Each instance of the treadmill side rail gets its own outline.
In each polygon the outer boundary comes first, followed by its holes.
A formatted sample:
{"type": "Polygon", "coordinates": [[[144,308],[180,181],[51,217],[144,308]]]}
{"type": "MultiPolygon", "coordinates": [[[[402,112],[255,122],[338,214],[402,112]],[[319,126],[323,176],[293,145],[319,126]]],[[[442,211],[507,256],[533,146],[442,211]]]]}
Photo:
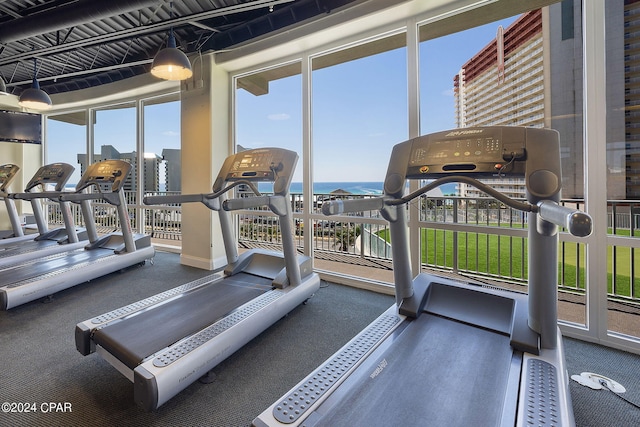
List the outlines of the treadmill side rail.
{"type": "Polygon", "coordinates": [[[521,427],[532,425],[576,426],[573,411],[566,408],[572,408],[571,396],[569,389],[569,378],[565,362],[564,349],[562,343],[562,335],[558,327],[557,336],[559,344],[555,349],[542,348],[538,357],[525,353],[522,367],[518,402],[526,402],[528,403],[519,405],[518,409],[516,426],[521,427]]]}
{"type": "Polygon", "coordinates": [[[239,307],[227,316],[206,328],[147,358],[134,369],[134,398],[137,404],[147,411],[155,410],[185,388],[212,369],[300,304],[319,288],[320,280],[318,275],[313,275],[300,286],[267,292],[239,307]]]}
{"type": "Polygon", "coordinates": [[[253,421],[252,426],[258,427],[280,425],[298,425],[311,415],[314,411],[334,390],[338,388],[363,361],[402,324],[406,317],[397,313],[395,304],[383,313],[366,328],[330,357],[321,365],[260,415],[253,421]]]}
{"type": "Polygon", "coordinates": [[[118,270],[143,262],[154,257],[155,253],[155,247],[151,246],[133,252],[124,254],[103,256],[93,260],[89,260],[73,266],[60,268],[40,276],[20,282],[15,282],[0,288],[0,300],[2,304],[2,309],[7,310],[22,304],[51,295],[60,291],[105,275],[118,270]]]}
{"type": "Polygon", "coordinates": [[[163,303],[179,296],[184,293],[202,286],[207,285],[222,278],[221,273],[215,273],[166,291],[101,315],[77,324],[75,330],[75,337],[76,349],[85,356],[95,351],[95,345],[92,339],[93,332],[97,329],[146,309],[154,305],[163,303]]]}

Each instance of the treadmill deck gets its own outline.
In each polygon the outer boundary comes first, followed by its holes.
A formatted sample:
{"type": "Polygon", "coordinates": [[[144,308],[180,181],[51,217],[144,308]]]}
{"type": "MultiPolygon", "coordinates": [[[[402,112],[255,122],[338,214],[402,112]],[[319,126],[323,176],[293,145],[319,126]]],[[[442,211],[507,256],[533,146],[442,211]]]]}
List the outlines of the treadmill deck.
{"type": "Polygon", "coordinates": [[[131,369],[135,369],[140,362],[149,356],[206,327],[228,314],[241,305],[271,289],[271,280],[245,273],[240,273],[219,280],[211,284],[190,291],[166,303],[101,328],[94,332],[93,340],[131,369]]]}
{"type": "MultiPolygon", "coordinates": [[[[386,340],[393,340],[393,346],[383,344],[333,393],[306,420],[304,425],[311,426],[360,425],[374,426],[409,425],[500,425],[503,415],[502,410],[506,398],[517,400],[517,390],[508,390],[513,369],[518,369],[515,375],[519,375],[520,363],[512,364],[514,356],[508,336],[430,314],[424,313],[417,319],[410,321],[406,327],[386,340]]],[[[282,400],[274,409],[274,417],[283,420],[299,409],[292,406],[290,402],[306,405],[304,399],[296,396],[293,401],[282,400]]],[[[301,389],[293,391],[303,396],[306,390],[301,389]]],[[[310,387],[326,387],[326,384],[315,384],[310,387]]]]}

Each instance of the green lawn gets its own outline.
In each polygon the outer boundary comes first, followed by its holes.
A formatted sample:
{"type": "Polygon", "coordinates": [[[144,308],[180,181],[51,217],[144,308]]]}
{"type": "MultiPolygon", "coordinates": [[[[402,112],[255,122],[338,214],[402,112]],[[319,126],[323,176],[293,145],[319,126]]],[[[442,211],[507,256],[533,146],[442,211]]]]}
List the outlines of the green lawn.
{"type": "MultiPolygon", "coordinates": [[[[458,270],[469,271],[504,278],[526,281],[528,276],[527,267],[527,238],[503,236],[481,233],[457,232],[458,254],[458,270]]],[[[616,247],[615,293],[612,288],[613,266],[613,247],[608,246],[608,292],[625,297],[640,297],[640,279],[635,279],[633,296],[630,291],[631,266],[640,266],[640,250],[633,250],[627,247],[616,247]]],[[[568,242],[559,244],[558,261],[558,282],[565,287],[578,290],[585,290],[585,245],[568,242]]],[[[432,266],[453,268],[453,245],[455,232],[447,230],[421,229],[421,244],[422,262],[432,266]]],[[[389,242],[388,229],[378,234],[389,242]]],[[[638,276],[640,271],[633,275],[638,276]]]]}

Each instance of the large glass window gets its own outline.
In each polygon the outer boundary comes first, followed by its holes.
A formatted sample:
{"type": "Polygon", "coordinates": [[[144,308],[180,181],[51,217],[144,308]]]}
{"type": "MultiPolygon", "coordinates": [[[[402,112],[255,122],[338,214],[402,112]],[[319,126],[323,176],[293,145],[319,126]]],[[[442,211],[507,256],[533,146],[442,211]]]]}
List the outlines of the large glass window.
{"type": "Polygon", "coordinates": [[[241,77],[236,80],[236,119],[235,132],[236,150],[261,148],[273,146],[296,151],[300,157],[298,162],[293,180],[296,184],[292,188],[292,193],[301,193],[302,189],[301,184],[303,175],[302,146],[302,107],[301,64],[298,62],[280,67],[241,77]]]}
{"type": "MultiPolygon", "coordinates": [[[[579,9],[571,19],[566,18],[567,6],[558,4],[544,10],[539,9],[441,37],[433,37],[434,30],[429,27],[421,27],[420,60],[420,122],[422,134],[454,128],[495,125],[550,127],[560,132],[564,203],[583,208],[583,191],[582,82],[580,78],[581,58],[573,54],[581,50],[581,37],[567,37],[575,30],[567,31],[562,26],[580,21],[579,9]]],[[[498,285],[528,291],[527,218],[526,214],[512,211],[473,187],[463,184],[447,184],[431,194],[430,201],[422,203],[421,256],[423,268],[450,269],[455,272],[482,276],[498,285]],[[447,223],[465,223],[465,231],[453,231],[447,223]]],[[[560,319],[586,324],[584,245],[565,241],[562,235],[559,253],[560,319]]],[[[492,187],[514,198],[525,198],[524,179],[507,177],[489,182],[492,187]]]]}
{"type": "MultiPolygon", "coordinates": [[[[236,151],[266,147],[278,147],[288,149],[298,153],[299,158],[290,189],[293,210],[296,214],[295,222],[296,228],[296,240],[301,247],[304,226],[299,214],[302,210],[302,186],[304,166],[303,155],[302,120],[302,93],[301,64],[297,62],[239,77],[235,81],[235,133],[236,151]]],[[[256,211],[239,215],[239,248],[251,248],[256,246],[273,245],[280,247],[282,242],[277,217],[269,213],[256,211]]],[[[271,183],[260,183],[259,187],[260,191],[268,192],[272,191],[271,183]]]]}
{"type": "Polygon", "coordinates": [[[126,104],[128,105],[115,106],[108,109],[103,109],[95,111],[94,138],[94,157],[89,163],[101,160],[110,159],[121,159],[130,162],[132,165],[131,173],[125,184],[125,191],[134,192],[138,188],[137,177],[137,121],[136,108],[134,104],[126,104]]]}
{"type": "MultiPolygon", "coordinates": [[[[80,164],[80,160],[87,150],[87,144],[86,111],[80,111],[47,117],[46,130],[47,128],[45,145],[46,149],[45,164],[60,162],[66,163],[75,167],[75,171],[67,183],[67,190],[74,190],[82,175],[83,169],[80,164]]],[[[45,201],[49,224],[56,226],[64,226],[64,221],[61,212],[56,203],[45,201]]],[[[83,224],[83,219],[78,205],[70,205],[77,224],[83,224]]]]}
{"type": "Polygon", "coordinates": [[[46,149],[46,163],[64,162],[70,164],[76,168],[73,175],[67,183],[69,187],[74,188],[81,176],[81,168],[79,162],[79,155],[86,153],[87,149],[86,111],[75,112],[56,116],[48,116],[46,126],[47,132],[45,145],[46,149]]]}
{"type": "MultiPolygon", "coordinates": [[[[368,197],[380,195],[392,148],[396,144],[408,139],[407,59],[406,34],[402,32],[394,35],[330,53],[314,58],[312,64],[312,132],[314,212],[318,212],[323,201],[343,197],[368,197]]],[[[393,279],[391,267],[387,225],[377,212],[366,212],[356,217],[332,219],[319,215],[313,224],[315,267],[322,269],[392,283],[393,279]]]]}
{"type": "Polygon", "coordinates": [[[143,188],[145,192],[181,192],[181,161],[180,150],[181,146],[180,135],[180,101],[160,102],[156,100],[144,102],[144,151],[145,167],[143,188]]]}
{"type": "MultiPolygon", "coordinates": [[[[182,189],[181,141],[180,136],[181,127],[180,120],[180,102],[174,94],[167,97],[150,99],[143,102],[144,142],[143,165],[143,191],[145,195],[160,194],[158,195],[180,193],[182,189]]],[[[164,206],[145,208],[146,232],[152,235],[155,243],[168,244],[174,246],[180,246],[181,240],[181,208],[177,206],[164,206]]]]}

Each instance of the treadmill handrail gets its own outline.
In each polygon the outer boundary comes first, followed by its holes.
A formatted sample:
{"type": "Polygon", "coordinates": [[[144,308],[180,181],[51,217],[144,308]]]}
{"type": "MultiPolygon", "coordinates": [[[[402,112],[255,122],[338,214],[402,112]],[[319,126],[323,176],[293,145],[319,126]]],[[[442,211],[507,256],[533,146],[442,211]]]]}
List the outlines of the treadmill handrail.
{"type": "Polygon", "coordinates": [[[149,196],[145,196],[143,199],[143,203],[149,205],[157,205],[175,203],[186,203],[201,202],[211,209],[216,211],[220,209],[219,203],[214,203],[218,198],[226,193],[233,188],[239,185],[248,185],[257,196],[261,196],[261,193],[253,183],[247,180],[239,180],[224,188],[215,192],[211,193],[165,195],[149,196]]]}
{"type": "Polygon", "coordinates": [[[269,207],[269,209],[278,215],[285,215],[287,208],[288,198],[281,195],[264,195],[260,196],[230,199],[223,202],[223,208],[225,211],[229,211],[254,208],[264,206],[269,207]]]}
{"type": "Polygon", "coordinates": [[[271,199],[279,196],[274,196],[264,195],[266,196],[261,196],[242,198],[233,199],[227,200],[223,203],[223,209],[227,211],[239,210],[253,208],[261,206],[268,206],[271,199]]]}
{"type": "Polygon", "coordinates": [[[562,206],[551,200],[542,200],[537,205],[537,212],[540,218],[544,220],[565,228],[574,236],[583,237],[589,236],[592,231],[592,219],[588,214],[577,209],[562,206]]]}
{"type": "Polygon", "coordinates": [[[379,210],[386,206],[395,206],[405,204],[418,197],[444,184],[452,182],[462,182],[471,185],[493,197],[512,208],[526,212],[536,211],[536,207],[526,202],[521,202],[512,199],[489,186],[473,178],[460,175],[453,175],[436,179],[430,183],[411,193],[401,198],[394,199],[387,196],[383,196],[372,198],[362,199],[333,200],[324,203],[322,209],[324,215],[334,215],[371,210],[379,210]]]}
{"type": "MultiPolygon", "coordinates": [[[[30,200],[47,198],[53,201],[58,201],[61,194],[68,192],[54,191],[43,191],[41,192],[33,192],[12,193],[8,195],[9,198],[23,200],[30,200]]],[[[69,192],[68,194],[74,194],[69,192]]]]}
{"type": "Polygon", "coordinates": [[[328,216],[335,215],[373,210],[380,210],[385,206],[385,202],[389,198],[382,196],[378,197],[361,199],[340,199],[323,202],[322,209],[323,214],[328,216]]]}
{"type": "Polygon", "coordinates": [[[61,193],[58,198],[59,201],[67,201],[76,203],[88,200],[104,200],[111,204],[116,206],[120,205],[120,201],[118,197],[117,193],[108,193],[98,192],[96,193],[61,193]]]}
{"type": "Polygon", "coordinates": [[[520,202],[509,197],[489,186],[471,177],[460,175],[452,175],[439,178],[411,193],[401,198],[389,200],[386,204],[391,205],[399,205],[407,203],[421,195],[446,183],[457,182],[465,183],[473,186],[498,200],[508,206],[515,209],[526,212],[530,212],[535,210],[534,206],[525,202],[520,202]]]}

